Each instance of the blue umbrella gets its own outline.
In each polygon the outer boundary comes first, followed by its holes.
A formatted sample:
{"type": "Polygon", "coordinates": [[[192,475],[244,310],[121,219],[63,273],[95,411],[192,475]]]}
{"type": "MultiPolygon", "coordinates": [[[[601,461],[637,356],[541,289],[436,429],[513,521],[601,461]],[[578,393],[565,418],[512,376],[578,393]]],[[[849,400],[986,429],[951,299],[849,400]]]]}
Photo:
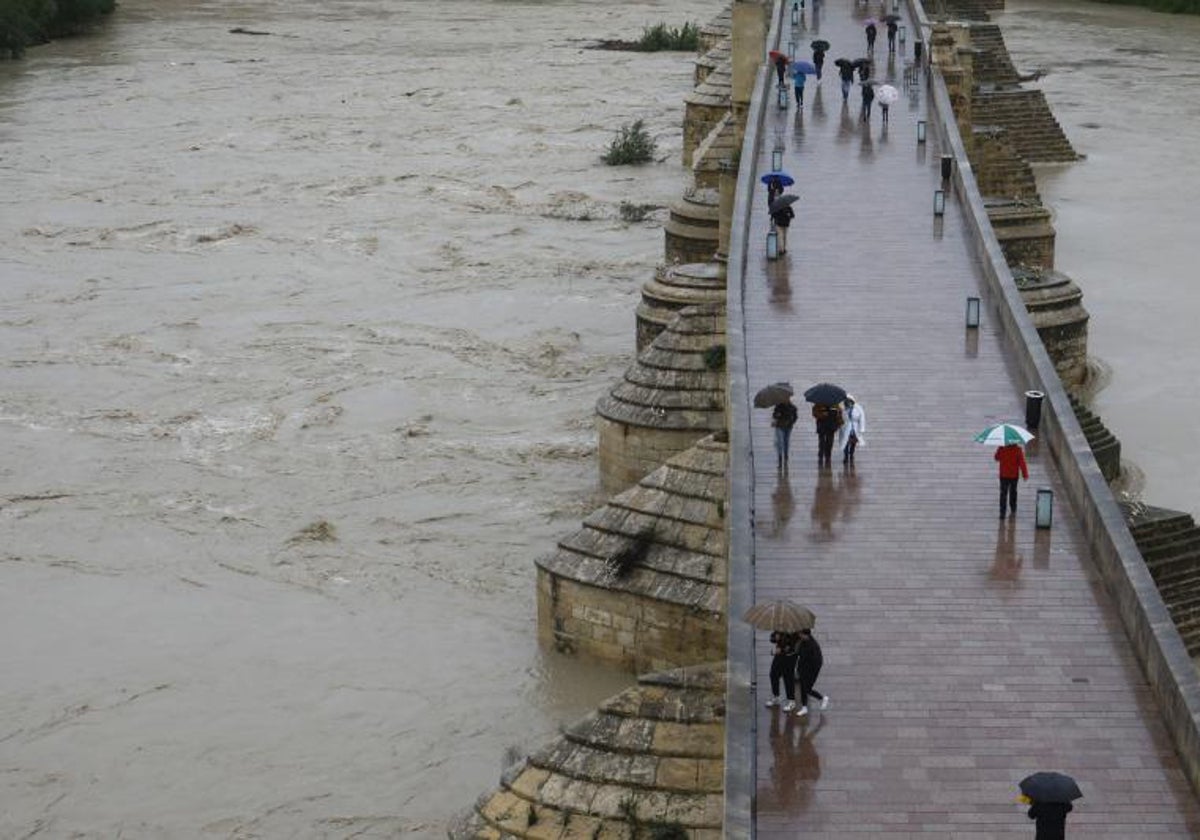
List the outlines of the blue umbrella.
{"type": "Polygon", "coordinates": [[[792,73],[801,72],[806,74],[815,75],[817,71],[815,65],[806,61],[798,60],[792,62],[791,67],[792,73]]]}
{"type": "Polygon", "coordinates": [[[782,171],[773,171],[761,176],[760,181],[765,184],[771,183],[774,179],[784,186],[790,186],[795,183],[794,178],[788,174],[782,171]]]}

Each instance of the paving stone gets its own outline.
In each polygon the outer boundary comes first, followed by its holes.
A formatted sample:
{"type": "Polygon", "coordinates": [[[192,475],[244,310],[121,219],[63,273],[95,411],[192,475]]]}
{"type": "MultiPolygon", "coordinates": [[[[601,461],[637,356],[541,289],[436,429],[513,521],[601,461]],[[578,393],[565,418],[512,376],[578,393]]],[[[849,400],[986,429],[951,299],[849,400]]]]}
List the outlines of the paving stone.
{"type": "MultiPolygon", "coordinates": [[[[775,711],[758,708],[757,825],[759,838],[988,838],[1033,836],[1032,824],[1014,801],[1017,780],[1038,769],[1056,769],[1076,775],[1085,795],[1068,821],[1069,837],[1200,837],[1200,815],[1115,610],[1100,580],[1048,452],[1033,444],[1016,519],[998,523],[998,484],[991,450],[972,443],[973,435],[994,421],[1022,421],[1025,389],[989,305],[978,262],[953,193],[939,224],[931,214],[941,152],[932,121],[926,146],[915,143],[916,121],[926,118],[924,81],[892,107],[889,127],[858,122],[859,87],[843,109],[833,58],[863,51],[862,4],[822,3],[818,31],[810,7],[799,43],[820,37],[834,43],[824,80],[807,84],[803,116],[769,102],[759,172],[770,170],[771,137],[781,136],[799,196],[787,254],[772,263],[765,260],[765,191],[754,196],[744,297],[750,393],[769,382],[837,382],[859,397],[867,415],[866,435],[853,469],[817,470],[815,433],[804,412],[793,434],[790,472],[777,476],[768,412],[756,412],[753,442],[755,482],[756,598],[791,597],[815,610],[826,663],[817,686],[833,699],[829,709],[771,735],[775,711]],[[1032,519],[1035,489],[1044,486],[1056,491],[1054,528],[1037,533],[1032,519]],[[983,297],[983,324],[977,332],[964,329],[965,297],[983,297]]],[[[905,60],[890,61],[882,37],[876,48],[879,80],[900,79],[905,60]]],[[[757,644],[759,696],[767,691],[770,648],[763,637],[757,644]]]]}

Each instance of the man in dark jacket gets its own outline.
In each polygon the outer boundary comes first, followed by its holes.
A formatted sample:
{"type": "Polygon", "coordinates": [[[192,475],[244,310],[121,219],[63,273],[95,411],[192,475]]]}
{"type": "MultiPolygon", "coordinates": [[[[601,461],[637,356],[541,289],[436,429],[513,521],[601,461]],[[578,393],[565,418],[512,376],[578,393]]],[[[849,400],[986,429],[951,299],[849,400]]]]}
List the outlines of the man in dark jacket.
{"type": "Polygon", "coordinates": [[[835,406],[814,405],[812,412],[818,437],[818,458],[819,464],[831,465],[832,452],[835,435],[843,423],[840,410],[835,406]]]}
{"type": "Polygon", "coordinates": [[[785,402],[775,405],[772,415],[772,424],[774,431],[778,470],[782,471],[787,469],[788,462],[791,431],[798,418],[798,409],[789,397],[785,402]]]}
{"type": "Polygon", "coordinates": [[[1035,840],[1065,840],[1065,824],[1066,816],[1074,807],[1068,803],[1047,803],[1034,801],[1028,812],[1028,817],[1035,820],[1036,831],[1035,840]]]}
{"type": "Polygon", "coordinates": [[[787,253],[787,248],[788,230],[795,214],[790,204],[777,209],[771,213],[771,218],[777,230],[778,236],[779,253],[783,254],[787,253]]]}
{"type": "Polygon", "coordinates": [[[823,664],[823,655],[819,644],[812,635],[810,629],[800,631],[796,662],[798,683],[800,688],[800,706],[796,713],[798,717],[805,717],[809,712],[807,699],[810,695],[820,701],[820,710],[828,709],[830,701],[829,697],[816,690],[814,686],[823,664]]]}

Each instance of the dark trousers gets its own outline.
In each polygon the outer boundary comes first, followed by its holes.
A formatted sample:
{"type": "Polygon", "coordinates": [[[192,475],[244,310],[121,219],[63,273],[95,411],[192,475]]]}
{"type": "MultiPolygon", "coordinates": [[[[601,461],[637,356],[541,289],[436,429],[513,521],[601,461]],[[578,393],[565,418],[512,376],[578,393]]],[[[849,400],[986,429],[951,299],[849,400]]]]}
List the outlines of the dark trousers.
{"type": "Polygon", "coordinates": [[[1006,501],[1007,496],[1009,510],[1014,514],[1016,514],[1018,478],[1000,478],[1000,516],[1005,517],[1006,501]]]}
{"type": "Polygon", "coordinates": [[[819,460],[831,461],[835,432],[832,431],[828,432],[818,432],[818,448],[819,460]]]}
{"type": "Polygon", "coordinates": [[[808,697],[810,696],[818,700],[823,700],[824,696],[821,692],[817,691],[814,687],[819,671],[811,674],[801,674],[798,679],[800,690],[800,697],[799,704],[802,706],[808,706],[808,697]]]}
{"type": "Polygon", "coordinates": [[[779,682],[782,677],[787,700],[795,700],[795,676],[797,656],[795,654],[789,655],[777,654],[773,656],[769,674],[770,683],[773,696],[779,697],[779,682]]]}
{"type": "Polygon", "coordinates": [[[843,449],[844,459],[844,463],[853,460],[855,450],[857,445],[858,439],[856,435],[851,434],[846,445],[843,449]]]}

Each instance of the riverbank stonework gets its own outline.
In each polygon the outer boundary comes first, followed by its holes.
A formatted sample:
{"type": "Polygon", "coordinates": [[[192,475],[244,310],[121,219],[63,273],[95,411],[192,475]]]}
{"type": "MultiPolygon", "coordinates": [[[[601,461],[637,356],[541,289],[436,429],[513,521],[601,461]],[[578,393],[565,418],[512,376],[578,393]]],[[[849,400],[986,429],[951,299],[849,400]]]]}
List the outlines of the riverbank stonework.
{"type": "Polygon", "coordinates": [[[722,362],[718,368],[713,353],[725,343],[724,304],[707,304],[683,308],[628,368],[623,378],[597,405],[599,442],[598,457],[602,487],[611,492],[623,490],[702,438],[724,429],[726,376],[722,362]]]}
{"type": "Polygon", "coordinates": [[[662,332],[681,310],[690,306],[709,304],[724,305],[726,268],[722,263],[702,262],[660,266],[652,279],[643,284],[642,299],[636,311],[636,347],[640,353],[662,332]]]}
{"type": "Polygon", "coordinates": [[[454,840],[520,838],[531,840],[630,840],[659,837],[717,840],[722,837],[724,752],[724,662],[643,675],[635,686],[604,702],[596,712],[567,728],[558,739],[504,772],[499,789],[480,798],[471,812],[449,831],[454,840]]]}
{"type": "Polygon", "coordinates": [[[556,552],[538,561],[538,636],[558,649],[614,663],[637,672],[696,664],[725,653],[724,595],[727,551],[724,526],[727,445],[722,436],[712,436],[674,458],[588,517],[580,530],[560,542],[556,552]]]}

